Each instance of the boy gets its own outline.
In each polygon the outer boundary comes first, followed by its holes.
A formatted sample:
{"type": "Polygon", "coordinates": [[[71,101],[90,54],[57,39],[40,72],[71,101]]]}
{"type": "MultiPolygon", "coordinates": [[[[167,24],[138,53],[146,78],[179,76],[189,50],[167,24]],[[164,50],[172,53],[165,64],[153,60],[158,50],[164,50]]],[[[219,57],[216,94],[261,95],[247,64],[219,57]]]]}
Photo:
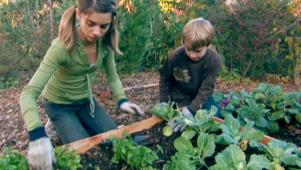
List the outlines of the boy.
{"type": "MultiPolygon", "coordinates": [[[[160,102],[174,101],[181,107],[181,111],[186,115],[194,115],[197,110],[202,109],[209,109],[213,105],[219,108],[211,96],[214,90],[216,79],[221,68],[221,58],[215,51],[210,48],[212,42],[214,38],[214,28],[210,22],[202,18],[196,18],[188,22],[185,26],[183,32],[183,45],[175,50],[168,58],[166,62],[160,71],[160,102]]],[[[184,127],[175,126],[173,131],[183,130],[184,127]]],[[[220,111],[218,111],[217,116],[220,116],[220,111]]]]}

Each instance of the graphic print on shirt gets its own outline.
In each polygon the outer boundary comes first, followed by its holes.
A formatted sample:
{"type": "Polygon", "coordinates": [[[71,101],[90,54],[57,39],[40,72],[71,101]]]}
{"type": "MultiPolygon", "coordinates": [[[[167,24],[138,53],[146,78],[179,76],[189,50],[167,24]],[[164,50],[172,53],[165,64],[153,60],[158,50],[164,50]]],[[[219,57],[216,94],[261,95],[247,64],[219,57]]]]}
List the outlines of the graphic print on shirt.
{"type": "Polygon", "coordinates": [[[178,81],[183,81],[181,82],[190,83],[188,82],[192,79],[191,78],[189,74],[189,71],[187,69],[175,68],[173,70],[173,74],[174,78],[178,81]]]}

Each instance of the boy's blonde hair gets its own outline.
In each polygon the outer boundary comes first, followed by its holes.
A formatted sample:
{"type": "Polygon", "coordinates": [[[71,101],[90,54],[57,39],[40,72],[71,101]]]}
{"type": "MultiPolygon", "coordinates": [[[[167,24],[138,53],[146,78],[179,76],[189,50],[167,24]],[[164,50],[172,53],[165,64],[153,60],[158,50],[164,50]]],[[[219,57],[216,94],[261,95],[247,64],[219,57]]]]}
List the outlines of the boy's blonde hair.
{"type": "Polygon", "coordinates": [[[201,17],[195,19],[193,19],[188,22],[184,27],[183,32],[183,42],[188,50],[190,50],[194,51],[202,47],[209,46],[212,42],[214,38],[215,34],[215,31],[213,25],[207,20],[201,17]]]}

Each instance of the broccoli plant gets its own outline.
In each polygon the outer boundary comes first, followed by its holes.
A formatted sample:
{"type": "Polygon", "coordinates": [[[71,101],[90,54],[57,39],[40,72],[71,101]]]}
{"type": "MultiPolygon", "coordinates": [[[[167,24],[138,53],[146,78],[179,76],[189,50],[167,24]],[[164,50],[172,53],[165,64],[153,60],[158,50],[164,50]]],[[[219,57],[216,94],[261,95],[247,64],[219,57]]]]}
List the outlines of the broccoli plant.
{"type": "MultiPolygon", "coordinates": [[[[163,119],[168,122],[173,120],[175,117],[179,115],[179,111],[175,103],[174,102],[170,103],[161,102],[153,106],[151,110],[151,113],[163,119]]],[[[171,127],[170,127],[168,123],[166,123],[166,125],[163,129],[163,133],[165,136],[169,136],[172,135],[173,131],[171,127]]]]}
{"type": "Polygon", "coordinates": [[[184,123],[189,127],[181,134],[184,135],[193,131],[198,134],[200,133],[213,132],[218,130],[219,128],[219,124],[221,123],[216,122],[212,119],[216,113],[217,112],[217,108],[214,106],[212,106],[210,110],[203,109],[199,109],[196,113],[195,116],[192,116],[182,115],[183,116],[179,119],[176,120],[184,123]]]}
{"type": "Polygon", "coordinates": [[[223,116],[227,114],[234,114],[232,115],[237,116],[236,109],[240,108],[241,106],[245,105],[245,102],[244,102],[246,98],[250,98],[251,96],[248,92],[244,91],[233,91],[226,95],[225,96],[224,100],[221,103],[221,107],[223,108],[222,113],[223,116]]]}
{"type": "Polygon", "coordinates": [[[215,151],[215,149],[214,136],[209,134],[203,133],[202,133],[198,136],[197,141],[197,145],[195,148],[192,144],[190,140],[184,137],[180,137],[178,138],[174,141],[174,145],[177,151],[174,156],[171,157],[171,161],[167,162],[162,169],[166,170],[185,169],[193,170],[197,168],[195,167],[204,167],[208,168],[207,164],[206,166],[205,158],[213,155],[215,151]]]}
{"type": "Polygon", "coordinates": [[[248,120],[245,126],[241,126],[240,122],[231,115],[226,115],[226,117],[223,124],[220,125],[222,132],[223,133],[218,136],[217,137],[216,142],[220,144],[227,145],[231,144],[238,145],[242,148],[240,149],[246,150],[248,145],[251,142],[257,142],[261,140],[263,138],[264,134],[263,132],[253,129],[254,123],[255,122],[249,121],[248,120]]]}
{"type": "Polygon", "coordinates": [[[266,119],[265,118],[266,113],[270,112],[269,111],[268,108],[267,110],[263,104],[257,104],[255,100],[252,98],[246,98],[245,101],[246,104],[243,106],[237,109],[238,117],[243,122],[250,121],[254,121],[255,125],[256,126],[260,128],[264,128],[268,127],[268,123],[266,119]]]}
{"type": "Polygon", "coordinates": [[[19,152],[15,150],[10,147],[5,147],[7,148],[4,148],[3,156],[1,157],[0,158],[0,169],[5,170],[28,170],[29,168],[28,162],[25,156],[24,156],[19,152]]]}
{"type": "Polygon", "coordinates": [[[287,114],[287,111],[285,101],[284,103],[285,98],[285,94],[283,90],[280,86],[275,86],[265,83],[260,83],[259,85],[252,93],[253,96],[256,101],[257,102],[265,105],[266,108],[270,110],[267,114],[267,117],[269,120],[268,128],[270,132],[276,132],[279,128],[277,123],[275,122],[278,120],[283,119],[288,123],[289,123],[291,118],[289,114],[287,114]]]}
{"type": "Polygon", "coordinates": [[[270,163],[266,156],[262,155],[257,155],[253,154],[251,155],[249,160],[247,162],[245,153],[237,146],[235,145],[230,145],[222,152],[217,154],[215,157],[216,164],[210,167],[209,170],[256,170],[269,169],[269,163],[270,163]]]}
{"type": "Polygon", "coordinates": [[[284,142],[279,140],[274,139],[266,145],[260,144],[259,147],[260,150],[265,152],[268,156],[270,160],[272,160],[270,167],[271,170],[283,170],[292,168],[296,167],[300,169],[301,167],[301,155],[298,153],[299,151],[296,145],[284,142]]]}
{"type": "Polygon", "coordinates": [[[284,99],[285,106],[285,110],[290,114],[294,116],[297,123],[301,124],[301,92],[291,92],[286,94],[285,95],[285,101],[284,99]]]}

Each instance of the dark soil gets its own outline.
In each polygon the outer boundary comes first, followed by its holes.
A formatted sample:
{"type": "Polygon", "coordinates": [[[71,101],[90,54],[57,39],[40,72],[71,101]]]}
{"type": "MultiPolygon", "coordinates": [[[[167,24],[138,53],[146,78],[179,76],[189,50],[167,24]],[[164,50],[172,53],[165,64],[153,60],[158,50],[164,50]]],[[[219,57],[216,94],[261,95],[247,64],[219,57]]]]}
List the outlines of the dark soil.
{"type": "Polygon", "coordinates": [[[301,125],[297,124],[293,118],[290,123],[290,124],[285,123],[285,121],[282,121],[278,122],[280,127],[279,131],[275,133],[271,134],[269,134],[269,136],[288,142],[294,143],[295,144],[299,147],[301,147],[301,125]]]}
{"type": "MultiPolygon", "coordinates": [[[[162,169],[167,160],[169,160],[171,156],[175,153],[175,150],[173,146],[173,142],[179,135],[178,133],[174,133],[172,136],[168,137],[163,136],[162,133],[162,129],[165,125],[165,123],[164,122],[159,124],[148,130],[134,134],[132,134],[132,136],[141,135],[150,136],[149,140],[147,145],[144,145],[155,151],[156,151],[160,159],[156,162],[154,163],[154,167],[159,168],[157,169],[162,169]],[[162,147],[162,150],[158,149],[162,147]]],[[[82,162],[84,166],[88,170],[93,169],[93,170],[97,167],[98,167],[102,170],[118,170],[122,169],[124,170],[128,170],[131,168],[126,166],[126,164],[121,164],[117,165],[111,162],[112,156],[113,158],[113,153],[112,146],[105,146],[99,145],[99,146],[91,150],[86,154],[82,156],[82,162]]]]}

